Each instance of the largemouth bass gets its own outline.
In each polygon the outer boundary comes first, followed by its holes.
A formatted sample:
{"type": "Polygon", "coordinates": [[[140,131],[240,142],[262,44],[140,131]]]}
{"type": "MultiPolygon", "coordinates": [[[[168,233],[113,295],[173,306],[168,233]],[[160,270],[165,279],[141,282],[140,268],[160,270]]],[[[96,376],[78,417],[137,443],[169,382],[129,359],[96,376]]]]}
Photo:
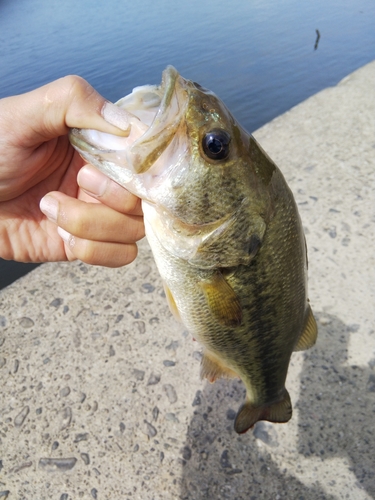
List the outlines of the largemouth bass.
{"type": "Polygon", "coordinates": [[[212,382],[219,377],[240,377],[246,388],[246,399],[235,418],[235,431],[244,433],[259,420],[286,422],[292,417],[292,407],[285,383],[291,352],[309,348],[316,342],[317,328],[307,297],[307,261],[305,240],[299,215],[292,193],[279,169],[250,134],[239,125],[224,105],[213,93],[197,84],[181,77],[172,66],[164,70],[161,85],[138,87],[116,104],[129,112],[131,128],[127,137],[121,138],[91,130],[72,129],[70,138],[73,145],[87,161],[142,199],[147,238],[164,284],[168,303],[173,313],[203,346],[201,375],[212,382]]]}

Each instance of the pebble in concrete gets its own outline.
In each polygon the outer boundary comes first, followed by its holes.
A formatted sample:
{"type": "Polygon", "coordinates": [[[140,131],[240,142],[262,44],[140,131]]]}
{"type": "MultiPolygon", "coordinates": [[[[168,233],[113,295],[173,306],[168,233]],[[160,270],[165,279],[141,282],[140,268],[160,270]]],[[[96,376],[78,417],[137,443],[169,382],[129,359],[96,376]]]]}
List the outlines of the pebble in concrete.
{"type": "Polygon", "coordinates": [[[29,406],[25,406],[22,410],[16,417],[14,420],[14,425],[17,427],[21,427],[25,420],[30,410],[29,406]]]}
{"type": "Polygon", "coordinates": [[[39,460],[38,467],[43,470],[52,471],[50,472],[59,471],[67,471],[72,469],[75,465],[78,459],[74,457],[68,458],[42,458],[39,460]]]}

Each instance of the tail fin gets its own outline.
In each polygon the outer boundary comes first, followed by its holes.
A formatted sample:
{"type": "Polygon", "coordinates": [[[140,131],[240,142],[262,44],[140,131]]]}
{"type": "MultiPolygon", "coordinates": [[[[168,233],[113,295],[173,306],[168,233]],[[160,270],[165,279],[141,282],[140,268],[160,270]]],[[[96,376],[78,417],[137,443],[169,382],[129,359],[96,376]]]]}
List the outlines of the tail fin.
{"type": "Polygon", "coordinates": [[[258,420],[265,420],[276,423],[284,423],[290,420],[292,413],[292,407],[290,397],[288,391],[284,388],[284,394],[282,399],[275,403],[269,405],[255,406],[248,400],[245,402],[239,410],[236,417],[234,427],[235,431],[240,434],[247,432],[258,420]]]}

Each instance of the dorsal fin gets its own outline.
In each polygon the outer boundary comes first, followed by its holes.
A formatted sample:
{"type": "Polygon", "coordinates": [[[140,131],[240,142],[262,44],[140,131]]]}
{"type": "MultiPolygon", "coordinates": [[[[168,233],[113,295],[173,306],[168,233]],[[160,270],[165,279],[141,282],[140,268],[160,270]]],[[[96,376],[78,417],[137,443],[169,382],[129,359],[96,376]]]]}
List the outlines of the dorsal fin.
{"type": "Polygon", "coordinates": [[[315,344],[317,337],[318,330],[316,322],[311,309],[310,305],[308,305],[308,312],[305,326],[303,331],[293,351],[298,351],[305,350],[311,348],[315,344]]]}

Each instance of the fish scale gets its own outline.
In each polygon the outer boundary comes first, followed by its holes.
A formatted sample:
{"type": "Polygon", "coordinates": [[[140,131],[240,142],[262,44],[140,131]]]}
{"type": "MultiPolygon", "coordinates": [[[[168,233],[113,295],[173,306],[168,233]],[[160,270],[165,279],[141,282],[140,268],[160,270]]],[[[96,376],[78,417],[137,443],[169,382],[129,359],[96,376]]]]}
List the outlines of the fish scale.
{"type": "Polygon", "coordinates": [[[84,158],[128,190],[141,197],[147,237],[165,287],[167,299],[172,312],[203,346],[201,375],[212,382],[220,377],[240,377],[246,388],[246,400],[237,413],[234,426],[238,433],[244,433],[259,420],[286,422],[292,417],[292,404],[284,384],[292,351],[310,348],[316,342],[317,328],[307,297],[307,261],[305,240],[299,215],[292,193],[280,171],[251,135],[241,128],[221,101],[211,92],[181,77],[173,67],[164,70],[161,86],[139,87],[117,104],[140,118],[153,112],[155,117],[143,134],[132,132],[121,150],[104,149],[99,139],[88,130],[73,130],[70,137],[72,143],[84,158]]]}

